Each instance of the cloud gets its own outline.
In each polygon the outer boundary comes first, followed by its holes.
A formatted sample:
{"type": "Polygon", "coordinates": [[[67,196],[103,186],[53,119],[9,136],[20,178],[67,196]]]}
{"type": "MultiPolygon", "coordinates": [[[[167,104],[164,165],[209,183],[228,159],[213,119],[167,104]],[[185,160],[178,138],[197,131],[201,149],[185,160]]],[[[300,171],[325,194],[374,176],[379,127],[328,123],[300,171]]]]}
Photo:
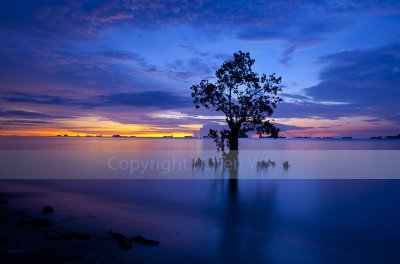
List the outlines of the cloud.
{"type": "Polygon", "coordinates": [[[6,40],[0,44],[0,75],[2,82],[17,83],[25,82],[29,83],[35,82],[60,83],[64,85],[86,87],[84,88],[101,89],[124,90],[129,89],[133,86],[141,86],[145,88],[153,87],[159,83],[156,78],[148,78],[153,74],[159,74],[156,66],[150,64],[141,54],[110,48],[100,48],[83,49],[74,45],[55,43],[51,42],[26,40],[23,38],[17,41],[12,45],[8,45],[6,40]],[[28,48],[24,42],[29,42],[28,48]]]}
{"type": "Polygon", "coordinates": [[[312,99],[309,97],[307,97],[303,95],[297,94],[280,93],[280,97],[284,99],[284,100],[288,100],[305,101],[309,101],[312,99]]]}
{"type": "Polygon", "coordinates": [[[393,44],[364,50],[350,50],[332,54],[323,57],[320,61],[323,67],[319,75],[320,80],[318,84],[303,90],[303,95],[282,93],[280,97],[284,98],[284,102],[280,103],[275,112],[274,117],[281,118],[320,118],[337,119],[343,117],[370,116],[374,120],[399,122],[400,118],[400,107],[398,103],[400,100],[400,73],[399,69],[400,61],[400,45],[393,44]]]}
{"type": "Polygon", "coordinates": [[[49,114],[45,113],[32,111],[16,109],[4,109],[0,110],[0,117],[14,118],[18,118],[39,119],[66,119],[73,118],[72,116],[58,115],[49,114]]]}
{"type": "Polygon", "coordinates": [[[327,2],[311,1],[254,1],[250,3],[246,1],[214,1],[210,0],[190,1],[165,1],[159,0],[149,1],[145,0],[125,1],[114,0],[108,1],[35,1],[23,0],[17,1],[0,2],[0,32],[20,32],[25,35],[40,39],[77,40],[94,39],[107,30],[120,27],[133,27],[145,30],[156,30],[160,28],[186,25],[196,28],[205,32],[212,31],[222,32],[227,35],[231,35],[232,31],[237,32],[237,37],[244,40],[256,40],[281,39],[286,41],[281,60],[285,64],[296,49],[308,46],[323,39],[332,32],[337,31],[352,23],[344,18],[349,15],[367,13],[378,14],[399,12],[400,6],[399,1],[331,1],[327,2]]]}
{"type": "MultiPolygon", "coordinates": [[[[156,64],[149,63],[141,54],[117,49],[108,48],[85,50],[75,46],[55,44],[51,42],[41,41],[30,43],[28,53],[25,46],[21,44],[17,44],[9,46],[0,42],[0,78],[2,83],[18,84],[24,83],[29,86],[33,83],[55,83],[71,87],[78,87],[85,90],[122,92],[134,90],[157,90],[161,87],[171,88],[175,86],[186,84],[194,79],[200,79],[212,75],[220,61],[221,54],[207,54],[193,53],[193,57],[186,59],[176,59],[171,62],[156,64]]],[[[1,85],[0,89],[4,91],[16,89],[1,85]]]]}
{"type": "Polygon", "coordinates": [[[196,77],[201,78],[205,76],[209,76],[214,74],[214,73],[217,68],[217,63],[208,61],[206,57],[195,57],[188,59],[183,60],[179,59],[173,61],[169,63],[167,63],[166,68],[169,70],[165,73],[174,75],[176,78],[182,81],[189,81],[196,77]],[[211,63],[214,66],[210,66],[211,63]]]}
{"type": "Polygon", "coordinates": [[[181,120],[197,120],[216,120],[223,121],[226,119],[225,115],[202,115],[196,114],[198,115],[192,115],[190,114],[177,111],[164,111],[166,110],[159,112],[153,112],[148,114],[149,117],[154,118],[168,119],[181,120]]]}
{"type": "Polygon", "coordinates": [[[173,92],[162,91],[158,91],[141,92],[121,93],[115,93],[90,97],[82,99],[75,99],[68,97],[50,95],[16,92],[7,93],[6,95],[2,96],[2,99],[8,102],[15,103],[22,103],[42,105],[70,106],[75,107],[87,108],[110,107],[118,107],[125,106],[139,108],[147,108],[170,109],[189,107],[193,106],[190,98],[173,92]]]}
{"type": "Polygon", "coordinates": [[[400,123],[400,112],[398,112],[392,115],[386,116],[386,119],[391,121],[395,121],[400,123]]]}
{"type": "Polygon", "coordinates": [[[274,41],[279,40],[284,42],[281,57],[279,61],[283,64],[287,64],[296,50],[314,45],[324,40],[334,33],[343,29],[349,25],[348,18],[335,16],[330,18],[330,15],[322,16],[319,14],[312,18],[303,15],[308,13],[300,13],[289,16],[279,24],[273,26],[257,25],[253,27],[249,27],[237,35],[238,38],[243,40],[258,41],[266,41],[264,40],[274,41]]]}
{"type": "Polygon", "coordinates": [[[109,106],[117,106],[119,105],[146,108],[159,108],[164,109],[179,108],[188,107],[192,106],[192,102],[190,98],[177,94],[173,92],[159,91],[153,91],[149,92],[127,93],[117,93],[109,95],[99,96],[101,102],[97,105],[102,106],[106,105],[109,106]]]}
{"type": "MultiPolygon", "coordinates": [[[[217,130],[227,129],[227,125],[225,123],[224,125],[220,124],[217,122],[208,122],[205,124],[203,124],[198,133],[201,137],[205,136],[209,136],[208,135],[210,129],[217,130]]],[[[282,130],[280,131],[283,132],[291,130],[296,130],[300,131],[301,130],[305,130],[310,128],[312,127],[303,127],[292,125],[288,125],[274,122],[275,126],[282,130]]],[[[253,135],[257,135],[253,132],[249,132],[248,134],[249,136],[253,135]]]]}
{"type": "Polygon", "coordinates": [[[364,50],[355,50],[345,51],[329,55],[321,59],[325,66],[320,75],[320,82],[315,86],[305,89],[306,94],[317,101],[348,102],[347,106],[330,106],[329,109],[340,109],[343,116],[351,114],[356,115],[367,115],[382,118],[389,118],[400,113],[400,108],[399,104],[400,100],[400,46],[395,44],[364,50]]]}
{"type": "Polygon", "coordinates": [[[44,94],[36,94],[21,92],[11,92],[3,96],[2,99],[8,102],[15,103],[27,103],[31,104],[52,105],[75,105],[79,104],[79,101],[77,100],[72,99],[64,97],[44,94]]]}
{"type": "Polygon", "coordinates": [[[302,127],[293,125],[289,125],[277,123],[275,123],[276,127],[277,127],[282,131],[280,132],[284,132],[290,130],[304,130],[312,128],[313,127],[302,127]]]}
{"type": "Polygon", "coordinates": [[[53,121],[37,120],[30,120],[22,119],[18,119],[16,120],[0,120],[0,123],[3,127],[4,125],[3,129],[6,127],[12,127],[19,126],[23,127],[30,126],[37,126],[50,125],[55,123],[53,121]]]}
{"type": "Polygon", "coordinates": [[[73,116],[61,115],[51,114],[40,112],[28,110],[18,109],[0,109],[0,120],[1,130],[7,129],[11,129],[14,127],[26,127],[52,125],[56,124],[57,121],[64,120],[68,120],[74,118],[73,116]]]}
{"type": "Polygon", "coordinates": [[[334,119],[345,116],[355,116],[360,113],[354,111],[354,106],[350,105],[332,105],[322,104],[317,102],[303,101],[294,101],[292,102],[283,102],[278,105],[273,116],[277,118],[308,118],[321,117],[325,118],[334,119]]]}

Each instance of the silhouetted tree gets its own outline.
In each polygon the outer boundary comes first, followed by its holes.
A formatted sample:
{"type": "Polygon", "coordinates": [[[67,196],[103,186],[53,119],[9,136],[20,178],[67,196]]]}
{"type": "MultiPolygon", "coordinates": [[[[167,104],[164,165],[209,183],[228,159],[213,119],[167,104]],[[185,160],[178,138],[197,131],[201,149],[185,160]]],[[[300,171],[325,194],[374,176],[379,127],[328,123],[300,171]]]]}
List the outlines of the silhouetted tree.
{"type": "Polygon", "coordinates": [[[225,61],[215,74],[217,78],[216,82],[212,83],[207,80],[203,80],[198,84],[191,87],[195,108],[203,107],[224,113],[229,129],[223,129],[219,131],[210,129],[209,136],[213,138],[216,143],[218,150],[224,151],[226,146],[230,150],[238,150],[238,140],[239,136],[251,131],[255,131],[258,135],[268,134],[275,138],[278,137],[279,129],[272,124],[269,119],[272,116],[274,109],[281,100],[277,94],[281,89],[281,77],[276,77],[274,73],[268,76],[264,74],[260,77],[252,69],[255,60],[250,58],[250,54],[239,51],[234,54],[233,60],[225,61]]]}

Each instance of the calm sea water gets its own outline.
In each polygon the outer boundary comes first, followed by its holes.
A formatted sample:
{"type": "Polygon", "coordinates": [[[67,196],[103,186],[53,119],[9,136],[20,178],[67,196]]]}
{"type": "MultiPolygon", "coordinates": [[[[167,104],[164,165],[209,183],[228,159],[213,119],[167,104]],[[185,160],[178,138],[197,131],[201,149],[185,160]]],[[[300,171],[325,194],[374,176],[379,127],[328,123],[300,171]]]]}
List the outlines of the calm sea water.
{"type": "Polygon", "coordinates": [[[253,179],[399,179],[400,163],[400,140],[367,140],[355,139],[351,140],[291,139],[244,139],[240,141],[239,162],[234,176],[228,168],[212,165],[220,162],[218,158],[222,155],[216,151],[213,141],[209,139],[172,139],[84,138],[60,138],[56,137],[48,138],[12,138],[0,138],[0,179],[222,179],[226,178],[253,179]],[[256,163],[269,160],[273,161],[269,167],[260,169],[256,163]],[[193,167],[193,161],[200,159],[204,162],[204,166],[193,167]],[[282,168],[285,161],[289,162],[290,169],[282,168]]]}
{"type": "MultiPolygon", "coordinates": [[[[132,179],[133,175],[122,170],[114,171],[107,166],[107,158],[118,156],[120,160],[138,158],[144,155],[146,160],[158,155],[160,160],[173,154],[180,158],[206,157],[215,154],[211,140],[185,139],[37,138],[0,138],[1,161],[0,174],[0,192],[29,194],[29,199],[20,198],[20,203],[29,206],[40,206],[46,203],[56,207],[58,221],[75,228],[118,231],[128,234],[139,234],[162,241],[158,248],[142,248],[128,252],[134,259],[158,263],[324,263],[398,263],[400,259],[400,180],[384,178],[398,174],[400,140],[256,140],[248,139],[240,141],[241,152],[256,158],[271,157],[277,162],[276,166],[265,171],[253,170],[245,166],[236,171],[238,180],[231,180],[229,170],[177,170],[172,170],[166,175],[159,171],[158,179],[132,179]],[[352,174],[361,175],[373,170],[374,179],[353,179],[352,174]],[[24,175],[25,180],[14,180],[20,174],[35,174],[34,180],[24,175]],[[288,170],[283,170],[281,162],[288,159],[291,165],[288,170]],[[173,177],[174,172],[186,176],[189,172],[190,176],[177,179],[173,177]],[[302,172],[308,174],[307,179],[298,179],[302,172]],[[97,177],[93,174],[102,174],[102,179],[90,180],[97,177]]],[[[247,157],[242,156],[242,165],[247,157]]]]}
{"type": "MultiPolygon", "coordinates": [[[[215,150],[215,145],[211,139],[189,139],[177,138],[173,139],[163,138],[110,138],[78,137],[0,137],[0,150],[95,150],[97,151],[102,150],[143,149],[147,150],[151,149],[155,150],[164,149],[204,149],[215,150]]],[[[240,139],[240,150],[258,150],[262,149],[279,150],[400,150],[400,140],[362,139],[264,139],[240,139]]]]}

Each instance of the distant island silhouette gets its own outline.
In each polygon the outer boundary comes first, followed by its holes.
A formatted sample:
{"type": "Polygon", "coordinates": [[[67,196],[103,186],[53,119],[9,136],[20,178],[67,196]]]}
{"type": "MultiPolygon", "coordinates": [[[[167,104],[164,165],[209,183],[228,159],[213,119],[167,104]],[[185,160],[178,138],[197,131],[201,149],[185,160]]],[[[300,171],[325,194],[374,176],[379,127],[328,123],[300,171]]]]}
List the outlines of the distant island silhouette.
{"type": "MultiPolygon", "coordinates": [[[[316,137],[308,136],[301,136],[287,137],[280,135],[276,137],[269,135],[268,136],[260,135],[257,137],[252,137],[246,134],[242,134],[238,136],[238,138],[267,139],[304,139],[354,139],[354,137],[350,136],[337,137],[327,136],[314,136],[316,137]]],[[[183,138],[190,139],[199,139],[212,138],[209,136],[191,136],[175,137],[172,135],[166,135],[162,136],[154,137],[146,136],[148,137],[140,136],[139,138],[174,138],[179,139],[183,138]]],[[[94,135],[96,136],[89,135],[83,136],[85,137],[108,138],[106,137],[119,138],[136,138],[138,137],[134,135],[126,136],[117,134],[113,135],[94,135]]],[[[374,136],[367,138],[363,139],[400,139],[400,134],[389,136],[374,136]]],[[[68,134],[63,135],[59,134],[56,134],[56,137],[68,137],[68,134]]],[[[11,136],[17,137],[19,135],[11,135],[11,136]]],[[[75,137],[82,137],[79,135],[75,135],[75,137]]],[[[6,137],[10,135],[1,135],[6,137]]]]}
{"type": "Polygon", "coordinates": [[[372,139],[400,139],[400,134],[396,134],[398,135],[388,136],[379,136],[369,137],[372,139]]]}

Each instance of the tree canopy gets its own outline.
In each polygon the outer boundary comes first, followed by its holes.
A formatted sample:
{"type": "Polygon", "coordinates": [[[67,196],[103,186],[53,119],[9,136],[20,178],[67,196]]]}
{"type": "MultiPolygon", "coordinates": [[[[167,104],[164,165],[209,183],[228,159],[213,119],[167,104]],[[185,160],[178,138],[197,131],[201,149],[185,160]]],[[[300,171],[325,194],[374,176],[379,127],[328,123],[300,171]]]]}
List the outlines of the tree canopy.
{"type": "Polygon", "coordinates": [[[248,132],[253,131],[260,135],[267,134],[277,139],[279,131],[271,122],[270,118],[281,99],[278,94],[281,90],[281,77],[277,77],[274,73],[268,76],[265,74],[259,75],[253,71],[252,67],[256,61],[250,57],[248,52],[239,51],[233,55],[233,59],[224,62],[215,74],[217,81],[213,83],[207,80],[202,80],[199,84],[191,86],[193,101],[196,108],[204,107],[218,112],[222,112],[226,117],[226,121],[229,128],[218,131],[210,129],[209,135],[216,142],[218,149],[224,151],[226,146],[230,150],[238,150],[238,138],[242,135],[248,132]]]}

